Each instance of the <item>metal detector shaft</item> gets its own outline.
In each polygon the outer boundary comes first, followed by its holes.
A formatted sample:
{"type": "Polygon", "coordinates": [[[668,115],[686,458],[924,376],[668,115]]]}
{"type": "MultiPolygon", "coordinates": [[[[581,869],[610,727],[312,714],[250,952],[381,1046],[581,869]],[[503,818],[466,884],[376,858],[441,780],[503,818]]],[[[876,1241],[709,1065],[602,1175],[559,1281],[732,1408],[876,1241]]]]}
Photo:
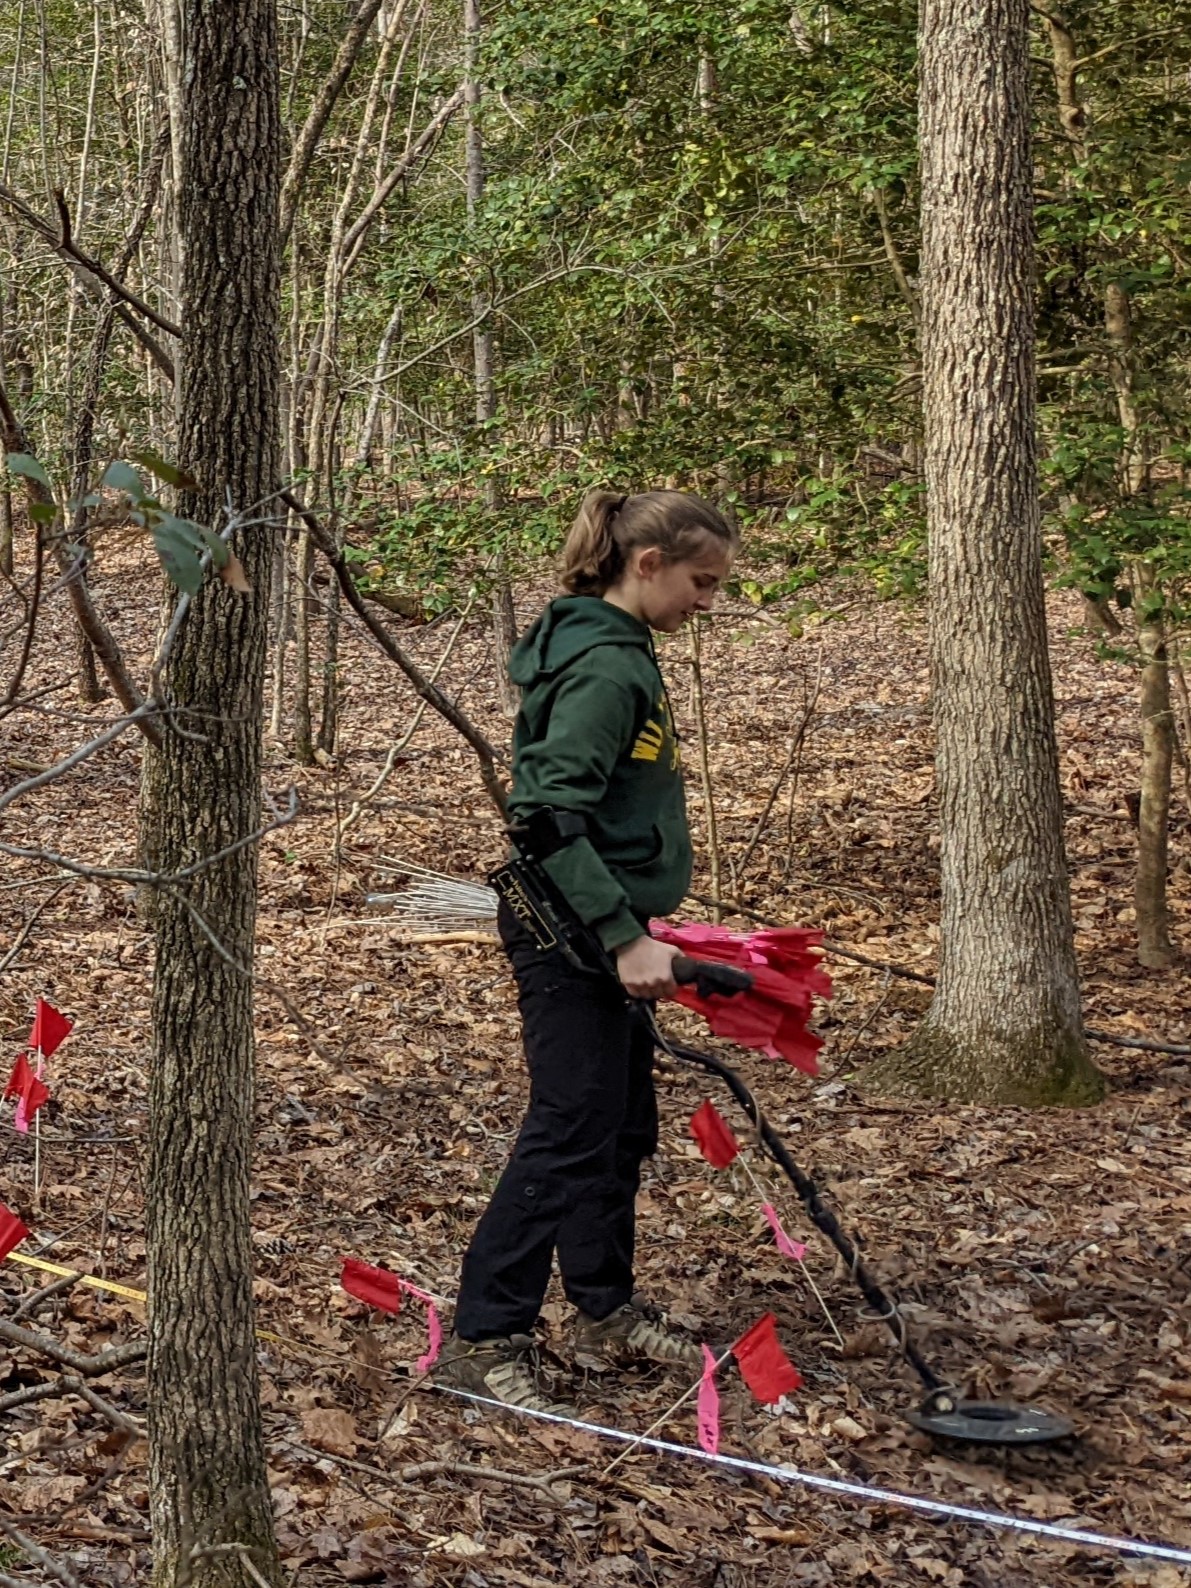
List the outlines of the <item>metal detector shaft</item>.
{"type": "Polygon", "coordinates": [[[759,1107],[750,1089],[730,1066],[712,1055],[668,1039],[659,1029],[651,1011],[646,1007],[644,1012],[658,1047],[676,1060],[702,1068],[722,1080],[756,1126],[759,1138],[768,1153],[794,1186],[812,1222],[827,1237],[843,1259],[855,1284],[895,1337],[900,1351],[930,1393],[947,1387],[922,1356],[911,1338],[899,1309],[869,1271],[850,1237],[842,1228],[831,1209],[823,1203],[817,1184],[800,1168],[759,1107]]]}

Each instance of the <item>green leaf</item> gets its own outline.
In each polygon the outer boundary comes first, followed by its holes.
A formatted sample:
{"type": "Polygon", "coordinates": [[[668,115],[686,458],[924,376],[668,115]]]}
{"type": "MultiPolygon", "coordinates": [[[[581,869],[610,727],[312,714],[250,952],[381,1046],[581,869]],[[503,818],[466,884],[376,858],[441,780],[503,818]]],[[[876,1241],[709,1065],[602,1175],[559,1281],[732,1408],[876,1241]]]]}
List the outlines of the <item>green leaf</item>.
{"type": "Polygon", "coordinates": [[[10,472],[36,481],[52,492],[52,484],[42,464],[33,456],[23,453],[10,453],[6,455],[6,464],[10,472]]]}
{"type": "Polygon", "coordinates": [[[52,503],[36,502],[28,505],[28,514],[36,522],[47,524],[55,523],[57,516],[57,510],[52,503]]]}
{"type": "Polygon", "coordinates": [[[186,532],[193,527],[185,521],[167,515],[154,525],[151,532],[154,543],[168,578],[180,589],[193,596],[198,593],[203,581],[203,571],[200,552],[196,547],[194,536],[186,532]]]}
{"type": "Polygon", "coordinates": [[[124,492],[133,501],[139,503],[145,499],[146,494],[143,482],[139,474],[128,464],[120,460],[115,460],[107,468],[101,482],[103,486],[124,492]]]}
{"type": "Polygon", "coordinates": [[[165,460],[153,450],[147,449],[132,455],[141,465],[157,478],[170,485],[184,490],[197,490],[197,483],[192,476],[178,466],[165,460]]]}

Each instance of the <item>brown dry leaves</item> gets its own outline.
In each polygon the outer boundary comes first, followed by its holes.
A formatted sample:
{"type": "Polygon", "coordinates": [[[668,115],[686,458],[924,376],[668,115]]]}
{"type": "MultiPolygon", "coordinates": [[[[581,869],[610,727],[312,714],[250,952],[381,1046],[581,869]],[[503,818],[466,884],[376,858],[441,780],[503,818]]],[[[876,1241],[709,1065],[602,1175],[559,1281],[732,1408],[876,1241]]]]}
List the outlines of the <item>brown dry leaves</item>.
{"type": "MultiPolygon", "coordinates": [[[[266,992],[258,1000],[259,1088],[254,1224],[260,1323],[295,1344],[262,1348],[268,1456],[283,1554],[300,1584],[625,1584],[755,1588],[852,1582],[1012,1588],[1143,1581],[1137,1567],[1070,1548],[862,1507],[643,1453],[598,1481],[613,1451],[570,1430],[478,1421],[452,1401],[408,1389],[426,1335],[419,1304],[379,1323],[336,1287],[342,1254],[383,1261],[448,1299],[467,1237],[504,1158],[526,1096],[514,1002],[500,957],[479,945],[409,947],[363,901],[381,856],[405,856],[475,881],[502,849],[468,752],[429,716],[335,863],[332,831],[409,725],[417,704],[387,664],[348,637],[341,763],[296,770],[279,747],[268,753],[268,787],[300,782],[304,816],[263,844],[259,968],[294,1000],[337,1065],[318,1057],[266,992]],[[448,1472],[403,1484],[396,1469],[427,1460],[484,1467],[486,1481],[448,1472]],[[552,1501],[510,1478],[587,1464],[552,1501]]],[[[820,1082],[754,1056],[736,1057],[800,1160],[819,1176],[885,1279],[900,1291],[930,1357],[982,1393],[1041,1399],[1073,1412],[1085,1437],[1074,1451],[971,1455],[934,1449],[900,1419],[916,1388],[778,1179],[752,1154],[848,1342],[841,1357],[801,1276],[774,1251],[745,1178],[706,1170],[685,1127],[704,1090],[689,1076],[662,1076],[663,1148],[641,1194],[641,1284],[712,1341],[727,1339],[770,1307],[807,1384],[785,1415],[767,1414],[724,1380],[724,1449],[875,1484],[1191,1545],[1191,1323],[1185,1260],[1191,1228],[1191,1067],[1157,1056],[1097,1050],[1118,1089],[1092,1116],[863,1106],[846,1085],[850,1067],[906,1037],[924,1009],[928,990],[839,960],[820,1082]]],[[[862,594],[843,621],[799,641],[743,608],[724,612],[704,650],[720,828],[729,853],[741,854],[781,767],[823,644],[823,692],[800,759],[793,807],[783,791],[741,887],[752,906],[929,973],[938,950],[933,785],[922,631],[893,607],[870,608],[862,594]]],[[[13,1052],[38,993],[60,1002],[79,1024],[50,1073],[55,1096],[42,1140],[47,1188],[36,1229],[61,1236],[53,1256],[137,1285],[144,1281],[138,1152],[144,1122],[150,942],[121,890],[77,885],[55,902],[0,988],[0,1020],[13,1052]]],[[[1186,980],[1138,970],[1129,943],[1132,836],[1124,808],[1137,742],[1131,679],[1065,636],[1072,610],[1057,601],[1052,632],[1079,943],[1092,1025],[1188,1040],[1186,980]]],[[[143,1581],[146,1514],[143,1446],[84,1499],[115,1458],[106,1423],[74,1397],[59,1397],[8,1413],[1,1497],[10,1510],[54,1513],[36,1533],[95,1583],[143,1581]]],[[[128,740],[21,808],[19,825],[58,848],[110,860],[133,853],[138,753],[128,740]]],[[[642,1372],[568,1383],[583,1416],[641,1430],[684,1388],[671,1374],[642,1372]]],[[[38,1325],[87,1350],[138,1332],[137,1310],[76,1291],[40,1315],[38,1325]]],[[[508,736],[489,683],[482,624],[454,652],[442,681],[496,738],[508,736]]],[[[97,592],[144,668],[151,620],[136,581],[101,571],[97,592]]],[[[71,746],[78,724],[32,715],[10,719],[12,753],[45,762],[71,746]]],[[[62,677],[70,634],[57,614],[40,641],[32,687],[62,677]]],[[[28,1207],[31,1148],[8,1133],[2,1198],[28,1207]]],[[[1173,900],[1187,932],[1186,810],[1176,801],[1173,900]]],[[[6,939],[42,895],[40,886],[0,893],[6,939]]],[[[128,1412],[143,1409],[143,1380],[131,1374],[96,1386],[128,1412]]],[[[690,724],[682,642],[665,658],[680,724],[690,724]]],[[[553,1289],[545,1311],[547,1340],[565,1360],[569,1312],[553,1289]]],[[[48,1376],[44,1363],[8,1356],[0,1394],[48,1376]]],[[[432,666],[446,630],[406,629],[403,639],[432,666]]],[[[32,1283],[8,1266],[0,1284],[13,1300],[32,1283]]],[[[1143,1580],[1171,1588],[1185,1577],[1163,1566],[1143,1580]]],[[[693,1441],[689,1409],[668,1432],[693,1441]]]]}

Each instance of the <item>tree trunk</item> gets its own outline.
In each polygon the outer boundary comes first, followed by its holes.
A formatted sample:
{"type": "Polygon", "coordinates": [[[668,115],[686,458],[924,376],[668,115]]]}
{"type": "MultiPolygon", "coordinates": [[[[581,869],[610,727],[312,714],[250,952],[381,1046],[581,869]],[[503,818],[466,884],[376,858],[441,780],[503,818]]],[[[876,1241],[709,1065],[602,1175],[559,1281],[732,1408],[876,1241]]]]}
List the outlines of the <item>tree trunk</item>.
{"type": "Polygon", "coordinates": [[[1091,1064],[1083,1035],[1066,864],[1046,633],[1036,469],[1028,40],[1029,0],[924,0],[921,22],[920,115],[923,207],[923,383],[931,596],[931,644],[941,836],[942,944],[937,989],[922,1026],[906,1047],[868,1071],[873,1090],[992,1103],[1088,1103],[1102,1096],[1103,1080],[1091,1064]]]}
{"type": "Polygon", "coordinates": [[[14,575],[14,520],[12,494],[9,486],[5,485],[0,490],[0,574],[10,578],[14,575]]]}
{"type": "MultiPolygon", "coordinates": [[[[151,768],[150,851],[164,873],[200,865],[190,882],[161,888],[158,902],[146,1202],[149,1291],[149,1421],[153,1588],[237,1588],[281,1582],[265,1465],[255,1344],[249,1204],[254,1055],[251,969],[256,909],[257,845],[204,866],[204,861],[250,836],[260,824],[261,724],[272,529],[256,527],[237,532],[232,542],[252,588],[246,595],[210,576],[191,605],[169,664],[169,695],[175,709],[151,768]]],[[[222,526],[224,504],[270,512],[277,479],[280,130],[275,0],[185,0],[185,180],[180,213],[183,251],[179,460],[199,484],[180,504],[193,519],[222,526]]]]}
{"type": "MultiPolygon", "coordinates": [[[[481,90],[477,71],[482,22],[477,0],[464,0],[463,13],[465,72],[464,90],[467,217],[470,228],[475,226],[484,199],[486,179],[483,133],[480,121],[481,90]]],[[[503,545],[497,551],[493,567],[492,634],[497,697],[506,716],[515,716],[519,706],[519,692],[508,675],[509,655],[516,638],[516,618],[503,545]]],[[[488,292],[477,288],[472,297],[472,316],[478,322],[473,334],[475,416],[482,438],[482,451],[487,452],[491,439],[491,425],[496,415],[496,397],[493,373],[493,339],[489,321],[483,318],[488,310],[488,292]]],[[[483,476],[479,486],[487,509],[494,514],[500,509],[500,483],[491,470],[483,476]]]]}
{"type": "MultiPolygon", "coordinates": [[[[1161,613],[1138,618],[1138,638],[1142,661],[1140,703],[1142,726],[1142,756],[1138,821],[1138,856],[1134,889],[1139,963],[1154,969],[1168,968],[1178,956],[1171,938],[1167,900],[1168,830],[1174,744],[1174,727],[1165,625],[1161,613]]],[[[1137,610],[1145,613],[1155,592],[1142,564],[1136,570],[1137,610]]]]}

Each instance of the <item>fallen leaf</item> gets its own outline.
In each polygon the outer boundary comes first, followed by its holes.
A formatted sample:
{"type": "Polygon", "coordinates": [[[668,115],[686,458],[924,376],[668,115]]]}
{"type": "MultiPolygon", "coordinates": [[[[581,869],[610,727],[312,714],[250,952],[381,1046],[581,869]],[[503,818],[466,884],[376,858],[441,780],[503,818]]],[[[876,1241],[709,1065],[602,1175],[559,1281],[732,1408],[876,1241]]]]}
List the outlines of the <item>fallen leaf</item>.
{"type": "Polygon", "coordinates": [[[354,1420],[350,1414],[340,1408],[315,1407],[303,1412],[301,1416],[301,1424],[305,1440],[316,1448],[334,1454],[349,1457],[355,1454],[357,1447],[357,1432],[354,1420]]]}

